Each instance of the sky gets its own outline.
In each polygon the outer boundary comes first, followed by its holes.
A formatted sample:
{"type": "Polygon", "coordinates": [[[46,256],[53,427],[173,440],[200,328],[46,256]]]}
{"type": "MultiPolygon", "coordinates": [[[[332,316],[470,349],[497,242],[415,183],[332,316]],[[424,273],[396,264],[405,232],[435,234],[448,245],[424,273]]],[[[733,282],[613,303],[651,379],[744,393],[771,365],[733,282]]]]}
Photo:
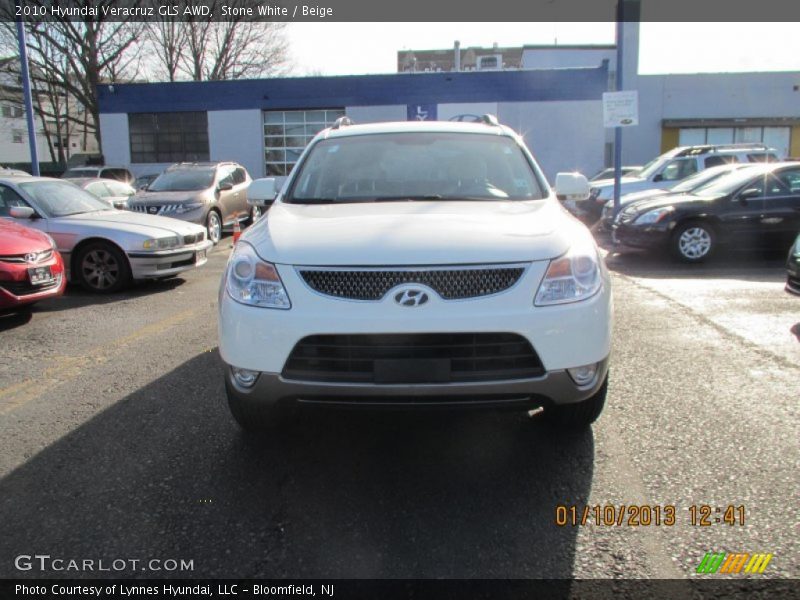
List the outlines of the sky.
{"type": "MultiPolygon", "coordinates": [[[[517,46],[528,44],[613,44],[615,37],[615,23],[292,23],[286,27],[294,65],[291,76],[387,73],[396,72],[396,54],[397,50],[452,48],[454,40],[459,40],[462,46],[517,46]]],[[[800,71],[800,41],[796,23],[641,23],[640,28],[640,74],[757,71],[800,71]]]]}

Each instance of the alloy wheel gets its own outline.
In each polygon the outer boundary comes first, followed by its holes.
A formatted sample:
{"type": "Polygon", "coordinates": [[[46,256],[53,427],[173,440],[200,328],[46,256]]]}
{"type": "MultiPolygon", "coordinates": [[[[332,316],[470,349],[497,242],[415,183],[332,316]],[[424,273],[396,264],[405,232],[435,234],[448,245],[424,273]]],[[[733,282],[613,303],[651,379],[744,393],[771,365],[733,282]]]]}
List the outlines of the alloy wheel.
{"type": "Polygon", "coordinates": [[[696,260],[705,256],[710,252],[712,244],[712,239],[710,233],[705,229],[701,227],[690,227],[681,233],[678,242],[679,251],[685,257],[689,259],[696,260]]]}
{"type": "Polygon", "coordinates": [[[219,216],[214,210],[208,213],[207,222],[208,237],[215,245],[220,241],[222,234],[222,225],[219,216]]]}
{"type": "Polygon", "coordinates": [[[98,248],[87,253],[82,262],[81,267],[84,280],[94,289],[101,291],[107,290],[115,285],[119,279],[120,271],[120,266],[117,260],[111,253],[106,250],[98,248]]]}

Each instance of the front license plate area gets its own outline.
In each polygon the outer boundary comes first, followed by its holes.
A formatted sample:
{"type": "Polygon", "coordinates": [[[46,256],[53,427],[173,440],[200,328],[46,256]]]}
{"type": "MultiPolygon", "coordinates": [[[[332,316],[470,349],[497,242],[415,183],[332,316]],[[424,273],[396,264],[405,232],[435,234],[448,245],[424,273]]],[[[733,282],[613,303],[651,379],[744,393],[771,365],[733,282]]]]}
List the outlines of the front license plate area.
{"type": "Polygon", "coordinates": [[[28,274],[31,285],[45,285],[53,282],[54,278],[52,274],[50,266],[43,266],[39,267],[28,268],[28,274]]]}
{"type": "Polygon", "coordinates": [[[394,360],[374,360],[374,382],[380,384],[432,383],[449,383],[451,379],[451,359],[398,359],[394,360]]]}
{"type": "Polygon", "coordinates": [[[196,252],[195,258],[195,262],[197,263],[201,262],[206,259],[207,251],[205,250],[201,250],[196,252]]]}

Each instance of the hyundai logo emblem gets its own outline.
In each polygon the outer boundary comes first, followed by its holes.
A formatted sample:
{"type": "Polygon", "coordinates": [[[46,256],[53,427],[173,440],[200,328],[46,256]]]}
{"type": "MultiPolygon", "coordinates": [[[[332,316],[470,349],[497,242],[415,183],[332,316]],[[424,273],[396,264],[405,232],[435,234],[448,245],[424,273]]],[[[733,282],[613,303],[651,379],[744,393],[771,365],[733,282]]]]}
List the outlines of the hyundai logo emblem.
{"type": "Polygon", "coordinates": [[[427,302],[429,298],[426,293],[419,289],[406,289],[395,294],[394,298],[396,303],[402,306],[413,307],[421,306],[427,302]]]}
{"type": "Polygon", "coordinates": [[[34,263],[38,261],[38,257],[39,257],[38,253],[28,253],[24,255],[24,260],[29,263],[34,263]]]}

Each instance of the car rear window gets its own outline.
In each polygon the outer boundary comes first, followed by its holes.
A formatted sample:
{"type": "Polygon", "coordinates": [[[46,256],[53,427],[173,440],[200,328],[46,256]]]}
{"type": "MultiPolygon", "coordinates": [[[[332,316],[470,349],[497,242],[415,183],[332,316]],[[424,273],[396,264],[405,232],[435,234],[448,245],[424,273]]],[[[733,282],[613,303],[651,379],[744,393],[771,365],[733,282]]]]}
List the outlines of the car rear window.
{"type": "Polygon", "coordinates": [[[215,176],[215,169],[211,168],[201,169],[193,168],[191,169],[178,169],[166,171],[157,177],[148,187],[148,191],[198,191],[206,189],[212,186],[215,176]]]}
{"type": "Polygon", "coordinates": [[[406,200],[511,199],[515,201],[544,198],[544,189],[520,146],[511,137],[472,133],[440,132],[403,132],[331,138],[317,142],[310,150],[294,182],[287,201],[297,203],[320,201],[343,202],[406,200]]]}

